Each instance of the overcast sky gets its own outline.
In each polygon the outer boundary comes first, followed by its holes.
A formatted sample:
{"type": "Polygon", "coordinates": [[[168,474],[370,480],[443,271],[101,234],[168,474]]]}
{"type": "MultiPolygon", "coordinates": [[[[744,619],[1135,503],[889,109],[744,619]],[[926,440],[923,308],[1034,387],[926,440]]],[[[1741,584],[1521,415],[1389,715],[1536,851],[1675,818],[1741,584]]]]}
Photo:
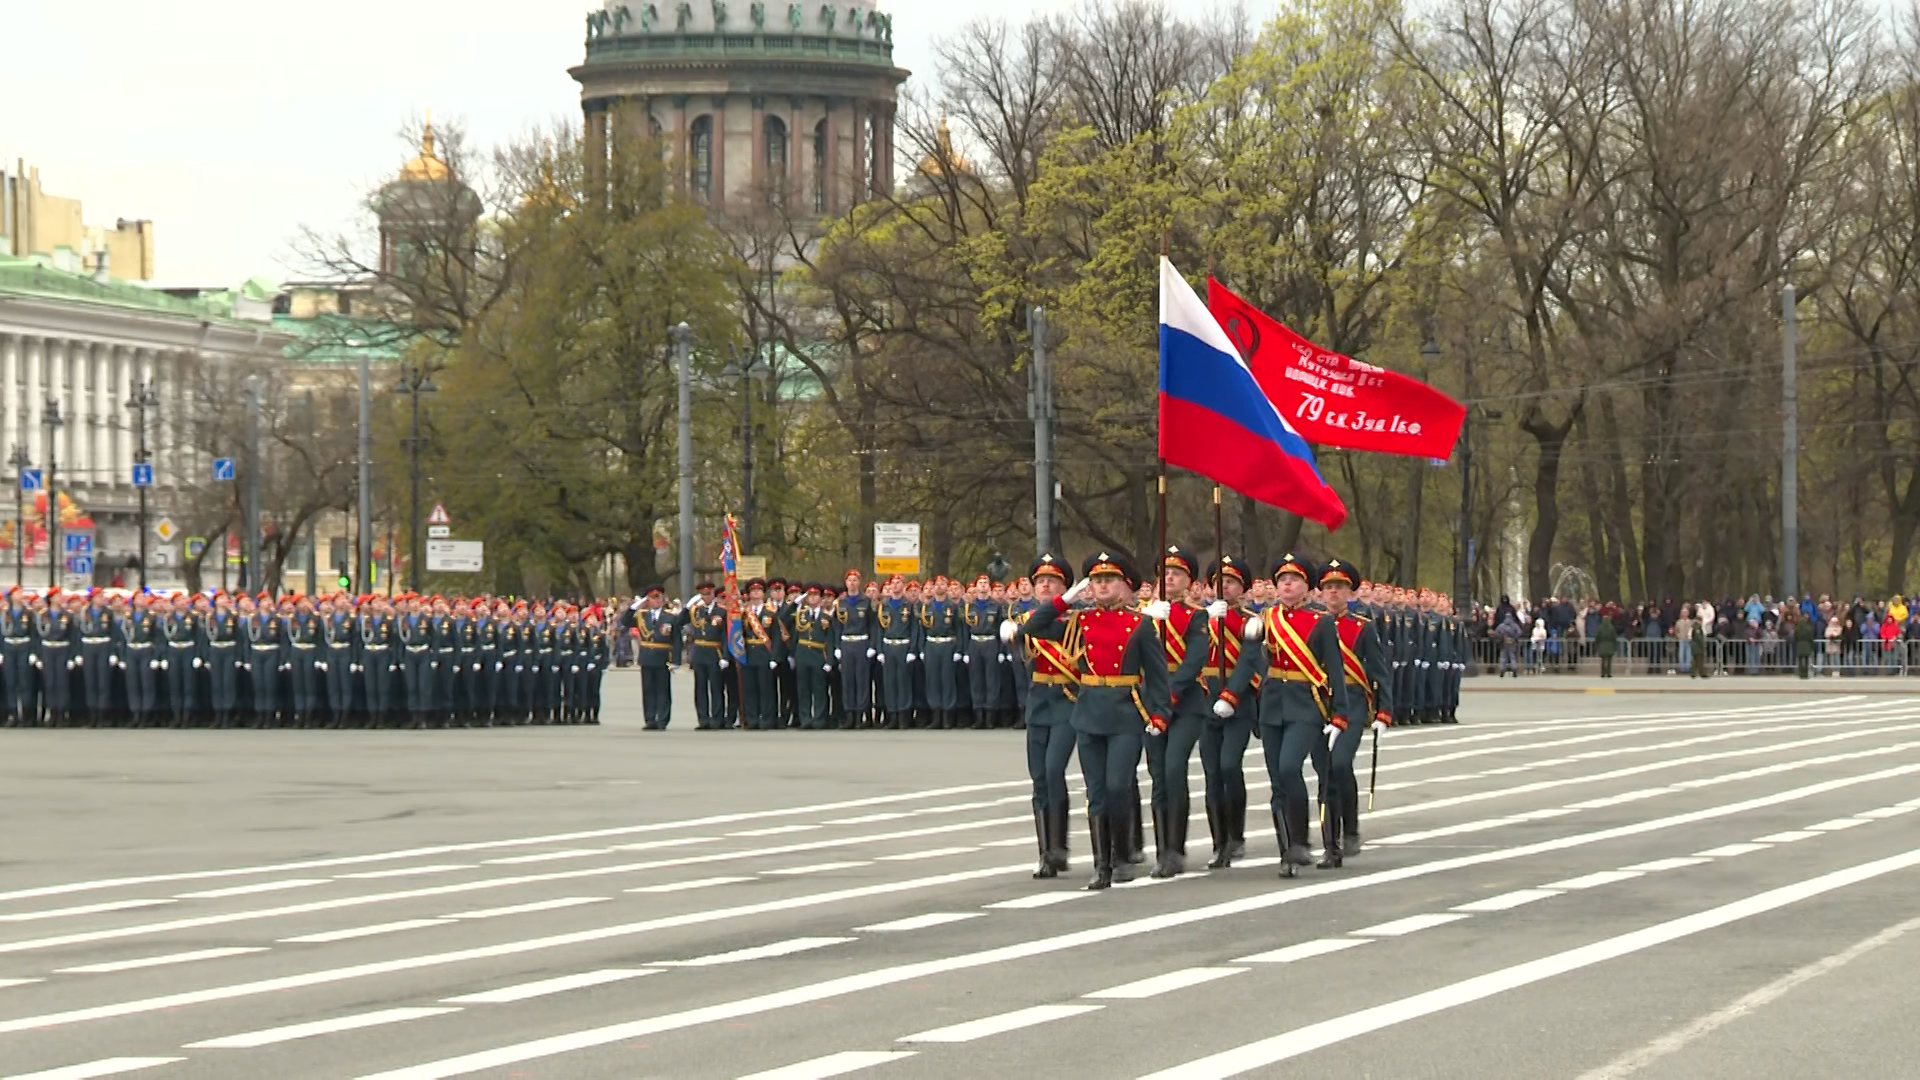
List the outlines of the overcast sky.
{"type": "MultiPolygon", "coordinates": [[[[596,0],[333,0],[323,3],[218,3],[206,0],[0,0],[7,48],[0,62],[0,151],[10,172],[18,157],[39,168],[50,193],[81,199],[88,225],[109,224],[118,216],[155,221],[157,280],[169,284],[227,285],[257,274],[280,278],[299,274],[290,245],[304,224],[335,232],[352,224],[360,200],[410,156],[396,133],[423,109],[460,121],[483,147],[578,112],[578,88],[565,72],[583,56],[584,18],[596,0]]],[[[895,12],[896,62],[928,72],[933,42],[973,13],[1020,16],[1067,0],[977,0],[965,5],[883,0],[881,9],[895,12]]]]}

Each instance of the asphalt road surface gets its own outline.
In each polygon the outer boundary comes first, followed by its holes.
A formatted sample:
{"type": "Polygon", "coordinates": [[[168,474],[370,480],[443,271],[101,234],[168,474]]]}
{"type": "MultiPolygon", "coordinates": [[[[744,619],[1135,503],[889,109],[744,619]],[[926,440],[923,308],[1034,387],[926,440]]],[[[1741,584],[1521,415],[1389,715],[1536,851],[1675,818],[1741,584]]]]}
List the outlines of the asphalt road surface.
{"type": "MultiPolygon", "coordinates": [[[[1252,815],[1247,864],[1088,894],[1085,831],[1077,819],[1072,873],[1037,882],[1020,732],[781,733],[641,731],[632,674],[610,677],[607,727],[441,732],[0,731],[6,806],[0,860],[0,1077],[307,1078],[973,1077],[1046,1073],[1089,1077],[1722,1078],[1914,1077],[1919,1063],[1920,900],[1920,702],[1900,696],[1474,694],[1459,727],[1396,730],[1384,738],[1366,851],[1343,868],[1278,881],[1265,814],[1252,815]]],[[[1256,803],[1268,794],[1256,744],[1248,773],[1256,803]]],[[[1195,807],[1193,854],[1205,862],[1205,818],[1195,807]]]]}

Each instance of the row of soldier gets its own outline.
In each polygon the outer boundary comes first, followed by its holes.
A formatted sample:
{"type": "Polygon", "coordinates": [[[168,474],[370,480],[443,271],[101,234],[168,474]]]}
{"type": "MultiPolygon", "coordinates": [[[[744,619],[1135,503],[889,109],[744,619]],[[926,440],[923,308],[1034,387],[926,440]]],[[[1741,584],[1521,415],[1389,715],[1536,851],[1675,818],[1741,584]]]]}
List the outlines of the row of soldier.
{"type": "Polygon", "coordinates": [[[1188,769],[1196,750],[1201,758],[1213,869],[1226,869],[1244,852],[1247,797],[1243,760],[1251,740],[1259,738],[1271,786],[1270,808],[1284,878],[1313,861],[1309,844],[1309,794],[1302,768],[1311,759],[1318,779],[1323,869],[1335,869],[1361,850],[1360,795],[1354,764],[1364,732],[1381,733],[1397,718],[1455,723],[1459,677],[1465,670],[1456,621],[1444,596],[1407,596],[1369,586],[1352,566],[1335,558],[1321,567],[1289,553],[1271,567],[1272,603],[1251,603],[1249,568],[1231,554],[1220,557],[1204,578],[1193,555],[1173,544],[1158,562],[1166,600],[1155,600],[1128,558],[1104,551],[1086,560],[1077,583],[1067,563],[1045,554],[1032,567],[1037,605],[1002,624],[999,637],[1019,649],[1031,679],[1025,719],[1039,865],[1035,878],[1052,878],[1068,868],[1067,762],[1077,755],[1083,775],[1095,890],[1133,878],[1132,865],[1144,861],[1144,831],[1136,775],[1142,755],[1148,760],[1156,878],[1185,872],[1189,812],[1188,769]]]}
{"type": "Polygon", "coordinates": [[[281,596],[218,593],[160,595],[31,591],[15,587],[0,618],[0,682],[4,682],[4,726],[258,727],[333,728],[354,726],[423,728],[597,723],[610,643],[596,609],[482,597],[281,596]]]}
{"type": "MultiPolygon", "coordinates": [[[[659,585],[647,590],[630,617],[642,677],[645,728],[664,731],[672,715],[671,665],[683,654],[694,675],[695,715],[698,729],[1024,728],[1031,683],[1030,666],[996,637],[1001,622],[1026,616],[1038,603],[1031,576],[1003,586],[981,574],[970,587],[940,576],[924,584],[895,576],[882,584],[849,570],[842,586],[755,579],[744,584],[745,604],[734,606],[716,597],[713,583],[703,581],[686,607],[669,606],[659,585]],[[737,660],[727,648],[729,614],[738,610],[745,650],[737,660]]],[[[1363,582],[1357,593],[1359,605],[1374,617],[1393,671],[1397,723],[1454,722],[1467,647],[1464,628],[1439,594],[1363,582]]],[[[1272,579],[1255,578],[1237,603],[1255,613],[1280,603],[1272,579]]],[[[1202,604],[1216,598],[1210,582],[1193,582],[1188,589],[1202,604]]],[[[1142,597],[1151,600],[1158,590],[1142,582],[1142,597]]]]}

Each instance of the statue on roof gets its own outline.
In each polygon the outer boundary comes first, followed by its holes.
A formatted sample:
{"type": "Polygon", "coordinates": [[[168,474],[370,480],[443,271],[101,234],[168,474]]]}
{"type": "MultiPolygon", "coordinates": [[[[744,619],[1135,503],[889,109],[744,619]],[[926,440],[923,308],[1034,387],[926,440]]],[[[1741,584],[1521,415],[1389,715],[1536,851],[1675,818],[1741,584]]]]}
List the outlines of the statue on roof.
{"type": "Polygon", "coordinates": [[[801,30],[803,21],[803,12],[801,3],[790,3],[788,7],[788,20],[793,31],[797,32],[801,30]]]}
{"type": "Polygon", "coordinates": [[[616,36],[624,33],[624,27],[632,18],[629,8],[624,4],[611,12],[611,21],[613,32],[616,36]]]}
{"type": "Polygon", "coordinates": [[[825,30],[830,33],[835,29],[837,17],[837,9],[829,2],[820,7],[820,18],[825,30]]]}
{"type": "Polygon", "coordinates": [[[723,28],[728,16],[728,8],[726,3],[721,0],[712,0],[712,9],[713,25],[716,30],[723,28]]]}
{"type": "Polygon", "coordinates": [[[692,14],[692,8],[691,3],[684,0],[676,7],[676,29],[683,32],[688,28],[692,14]]]}
{"type": "Polygon", "coordinates": [[[861,8],[856,7],[849,7],[849,31],[857,37],[861,31],[862,23],[861,24],[862,14],[861,8]]]}
{"type": "Polygon", "coordinates": [[[656,4],[648,3],[641,8],[640,26],[643,31],[651,32],[657,26],[659,18],[656,4]]]}
{"type": "Polygon", "coordinates": [[[755,0],[750,5],[750,17],[753,27],[757,31],[764,30],[765,18],[765,4],[759,0],[755,0]]]}

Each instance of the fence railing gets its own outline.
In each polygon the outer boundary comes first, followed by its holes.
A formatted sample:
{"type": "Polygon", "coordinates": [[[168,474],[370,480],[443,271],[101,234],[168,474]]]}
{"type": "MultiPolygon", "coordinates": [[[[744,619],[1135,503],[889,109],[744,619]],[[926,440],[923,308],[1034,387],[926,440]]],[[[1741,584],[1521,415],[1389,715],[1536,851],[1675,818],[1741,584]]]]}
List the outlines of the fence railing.
{"type": "MultiPolygon", "coordinates": [[[[1794,641],[1757,641],[1708,639],[1698,648],[1683,638],[1622,638],[1618,640],[1611,670],[1615,676],[1644,675],[1693,676],[1697,674],[1739,676],[1797,674],[1800,657],[1794,641]]],[[[1499,638],[1482,638],[1472,643],[1478,675],[1497,675],[1509,671],[1522,675],[1599,675],[1601,667],[1597,644],[1585,639],[1551,638],[1543,642],[1520,641],[1510,648],[1499,638]]],[[[1837,642],[1815,641],[1807,653],[1809,673],[1825,677],[1880,677],[1920,675],[1920,641],[1899,640],[1891,642],[1871,641],[1844,646],[1837,642]]]]}

